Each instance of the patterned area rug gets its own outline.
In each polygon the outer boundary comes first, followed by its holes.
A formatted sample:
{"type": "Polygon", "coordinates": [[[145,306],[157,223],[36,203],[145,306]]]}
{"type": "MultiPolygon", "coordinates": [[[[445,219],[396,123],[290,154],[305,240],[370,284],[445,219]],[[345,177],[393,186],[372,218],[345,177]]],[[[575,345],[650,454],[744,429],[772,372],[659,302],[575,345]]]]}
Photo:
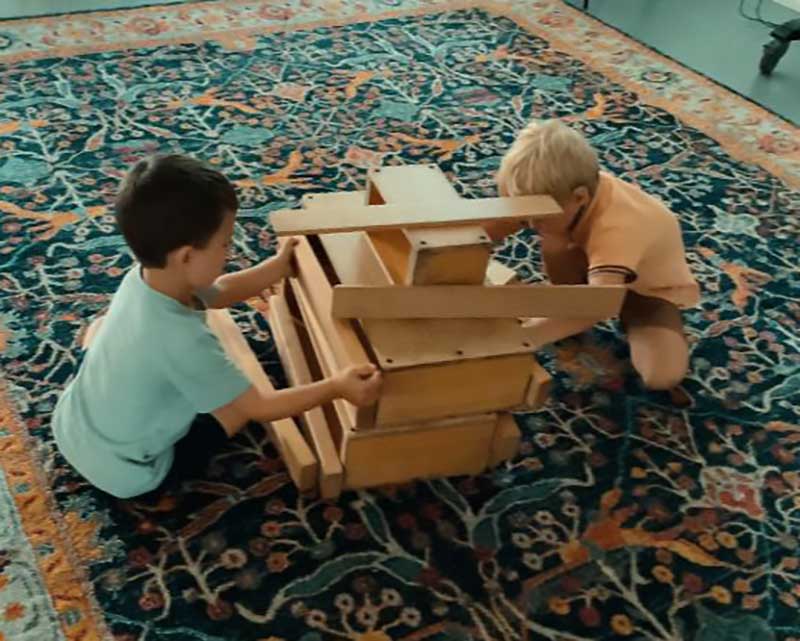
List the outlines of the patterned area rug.
{"type": "MultiPolygon", "coordinates": [[[[473,3],[298,0],[277,5],[241,0],[0,23],[0,364],[0,640],[143,641],[468,641],[643,639],[649,641],[798,639],[800,588],[800,272],[800,135],[788,124],[555,0],[473,3]],[[516,416],[525,436],[519,458],[481,477],[442,480],[345,495],[336,505],[298,496],[262,431],[254,427],[230,445],[178,501],[152,507],[110,500],[83,483],[56,454],[49,429],[53,402],[78,365],[80,338],[90,319],[102,310],[131,261],[110,215],[109,202],[127,166],[152,151],[183,151],[211,160],[237,182],[243,206],[236,231],[236,267],[247,266],[273,252],[268,212],[297,204],[304,192],[361,188],[368,167],[380,164],[438,162],[465,197],[494,196],[492,174],[515,131],[532,117],[561,117],[586,133],[607,168],[666,200],[680,215],[691,262],[704,290],[704,304],[686,315],[693,349],[686,407],[642,390],[626,362],[626,347],[613,322],[546,352],[543,362],[557,377],[552,401],[540,412],[516,416]]],[[[273,378],[283,379],[267,326],[254,308],[242,306],[235,315],[273,378]]],[[[535,239],[520,234],[498,253],[530,281],[539,278],[535,239]]]]}

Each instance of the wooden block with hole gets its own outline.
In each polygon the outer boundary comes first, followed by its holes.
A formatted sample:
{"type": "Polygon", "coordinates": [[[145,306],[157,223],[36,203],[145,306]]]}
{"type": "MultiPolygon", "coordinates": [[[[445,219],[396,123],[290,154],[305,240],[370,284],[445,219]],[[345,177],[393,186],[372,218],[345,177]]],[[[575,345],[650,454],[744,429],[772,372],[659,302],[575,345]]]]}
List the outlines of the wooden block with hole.
{"type": "MultiPolygon", "coordinates": [[[[480,225],[465,225],[456,227],[433,229],[399,229],[371,232],[370,236],[376,249],[389,270],[395,283],[408,285],[467,284],[483,284],[491,254],[491,241],[480,225]]],[[[448,200],[458,201],[460,197],[442,171],[435,165],[393,166],[369,170],[366,203],[371,205],[402,202],[413,202],[428,198],[446,202],[448,200]]]]}

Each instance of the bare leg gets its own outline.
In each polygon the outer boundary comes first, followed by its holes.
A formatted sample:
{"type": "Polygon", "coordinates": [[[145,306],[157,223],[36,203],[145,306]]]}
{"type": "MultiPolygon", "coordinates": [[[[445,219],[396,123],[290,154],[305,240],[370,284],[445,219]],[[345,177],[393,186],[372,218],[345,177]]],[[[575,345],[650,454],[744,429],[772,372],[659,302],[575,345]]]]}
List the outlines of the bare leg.
{"type": "Polygon", "coordinates": [[[678,386],[685,377],[688,370],[689,354],[688,345],[684,332],[680,310],[673,304],[661,299],[644,297],[629,291],[620,317],[628,336],[630,346],[632,363],[647,388],[653,390],[670,390],[678,386]]]}

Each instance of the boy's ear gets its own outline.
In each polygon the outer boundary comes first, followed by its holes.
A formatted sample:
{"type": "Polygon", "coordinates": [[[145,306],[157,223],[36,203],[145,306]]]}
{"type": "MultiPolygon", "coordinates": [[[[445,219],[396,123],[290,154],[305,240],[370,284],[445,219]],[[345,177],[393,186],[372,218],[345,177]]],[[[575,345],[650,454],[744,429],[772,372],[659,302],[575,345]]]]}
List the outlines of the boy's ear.
{"type": "Polygon", "coordinates": [[[170,260],[176,265],[183,265],[188,263],[192,257],[193,249],[189,244],[175,249],[170,254],[170,260]]]}
{"type": "Polygon", "coordinates": [[[581,207],[585,206],[589,204],[591,200],[591,196],[588,188],[584,186],[580,186],[573,190],[573,197],[576,203],[581,207]]]}

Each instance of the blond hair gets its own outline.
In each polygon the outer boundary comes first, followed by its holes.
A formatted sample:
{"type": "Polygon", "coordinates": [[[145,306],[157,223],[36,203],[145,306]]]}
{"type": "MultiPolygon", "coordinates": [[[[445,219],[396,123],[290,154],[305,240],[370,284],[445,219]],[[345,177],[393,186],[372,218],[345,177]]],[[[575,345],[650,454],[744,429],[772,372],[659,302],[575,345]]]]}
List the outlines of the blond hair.
{"type": "Polygon", "coordinates": [[[568,198],[576,188],[583,186],[593,195],[596,189],[599,177],[599,164],[596,153],[581,134],[557,120],[533,121],[522,130],[502,160],[496,178],[500,193],[504,196],[518,196],[544,194],[550,195],[558,200],[568,198]]]}

